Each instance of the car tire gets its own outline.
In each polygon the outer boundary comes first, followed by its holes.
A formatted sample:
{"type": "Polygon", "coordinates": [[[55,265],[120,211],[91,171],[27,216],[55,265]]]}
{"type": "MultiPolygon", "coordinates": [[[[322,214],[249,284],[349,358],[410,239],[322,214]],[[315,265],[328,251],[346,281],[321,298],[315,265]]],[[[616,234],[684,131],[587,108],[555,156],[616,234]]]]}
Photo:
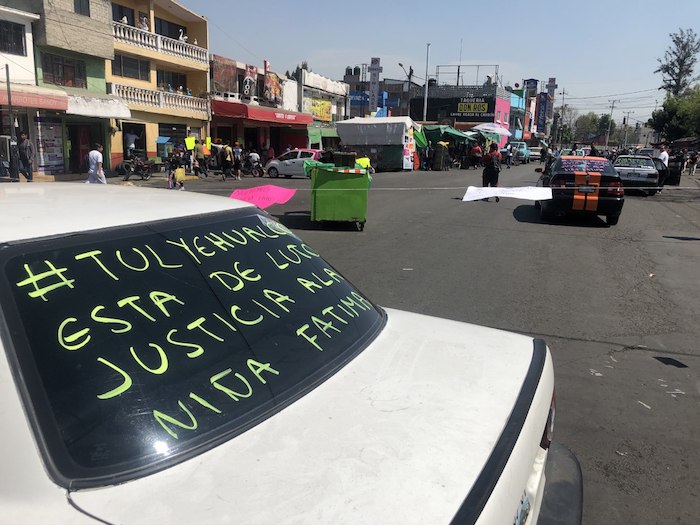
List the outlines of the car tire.
{"type": "Polygon", "coordinates": [[[612,215],[606,216],[606,224],[609,226],[613,226],[618,224],[619,219],[620,215],[619,214],[617,215],[612,215]]]}
{"type": "Polygon", "coordinates": [[[278,170],[276,168],[272,167],[271,167],[267,170],[269,178],[278,178],[279,174],[278,170]]]}
{"type": "Polygon", "coordinates": [[[657,190],[655,189],[653,190],[649,190],[647,193],[648,196],[654,196],[657,192],[657,190]]]}

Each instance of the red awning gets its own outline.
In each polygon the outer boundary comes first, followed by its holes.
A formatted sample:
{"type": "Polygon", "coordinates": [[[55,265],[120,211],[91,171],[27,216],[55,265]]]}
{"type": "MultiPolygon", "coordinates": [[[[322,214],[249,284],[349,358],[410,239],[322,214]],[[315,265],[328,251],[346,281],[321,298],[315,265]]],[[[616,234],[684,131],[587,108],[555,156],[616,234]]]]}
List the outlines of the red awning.
{"type": "MultiPolygon", "coordinates": [[[[68,97],[65,91],[44,88],[37,86],[17,84],[10,83],[12,105],[18,107],[23,107],[44,109],[66,111],[68,107],[68,97]]],[[[8,105],[7,88],[3,82],[0,86],[0,104],[4,105],[8,105]]]]}
{"type": "Polygon", "coordinates": [[[212,115],[223,117],[241,118],[258,121],[290,125],[300,125],[305,126],[309,124],[313,124],[313,116],[309,114],[299,113],[286,111],[274,108],[268,108],[248,105],[243,103],[218,100],[212,100],[211,105],[212,115]]]}

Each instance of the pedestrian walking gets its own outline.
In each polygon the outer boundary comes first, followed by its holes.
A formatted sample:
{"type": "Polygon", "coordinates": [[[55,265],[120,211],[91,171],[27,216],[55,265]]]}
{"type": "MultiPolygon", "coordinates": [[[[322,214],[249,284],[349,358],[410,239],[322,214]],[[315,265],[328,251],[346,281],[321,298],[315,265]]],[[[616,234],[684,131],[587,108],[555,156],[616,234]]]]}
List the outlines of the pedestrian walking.
{"type": "Polygon", "coordinates": [[[33,182],[33,166],[35,155],[35,149],[33,143],[29,140],[27,132],[21,130],[20,135],[20,142],[18,147],[19,151],[19,172],[26,178],[27,182],[33,182]]]}
{"type": "Polygon", "coordinates": [[[238,142],[235,142],[232,149],[233,159],[233,169],[235,177],[235,180],[241,180],[241,176],[242,160],[243,151],[240,146],[238,142]]]}
{"type": "Polygon", "coordinates": [[[228,140],[225,140],[223,146],[220,151],[220,157],[222,169],[222,175],[224,180],[232,175],[233,160],[233,153],[228,140]]]}
{"type": "Polygon", "coordinates": [[[103,154],[102,156],[103,146],[97,142],[88,154],[88,175],[86,183],[106,184],[107,183],[103,167],[103,154]]]}
{"type": "Polygon", "coordinates": [[[513,151],[513,145],[509,143],[506,146],[505,150],[506,154],[506,163],[507,169],[510,169],[512,165],[513,151]]]}
{"type": "Polygon", "coordinates": [[[198,138],[195,141],[194,155],[195,159],[194,168],[195,174],[199,175],[200,173],[204,174],[205,178],[208,177],[207,158],[204,151],[204,146],[198,138]]]}
{"type": "MultiPolygon", "coordinates": [[[[498,187],[498,182],[499,174],[501,170],[502,154],[498,151],[498,147],[496,143],[492,143],[489,148],[489,152],[484,156],[483,161],[484,167],[482,175],[482,187],[498,187]]],[[[500,198],[497,195],[495,198],[496,202],[500,202],[500,198]]],[[[488,198],[482,199],[488,202],[488,198]]]]}
{"type": "Polygon", "coordinates": [[[482,155],[483,157],[483,151],[478,143],[472,147],[471,153],[471,157],[472,165],[474,169],[478,169],[478,167],[481,163],[482,155]]]}
{"type": "Polygon", "coordinates": [[[697,150],[695,150],[690,153],[688,161],[688,167],[689,175],[692,176],[694,175],[696,170],[699,158],[699,155],[697,150]]]}

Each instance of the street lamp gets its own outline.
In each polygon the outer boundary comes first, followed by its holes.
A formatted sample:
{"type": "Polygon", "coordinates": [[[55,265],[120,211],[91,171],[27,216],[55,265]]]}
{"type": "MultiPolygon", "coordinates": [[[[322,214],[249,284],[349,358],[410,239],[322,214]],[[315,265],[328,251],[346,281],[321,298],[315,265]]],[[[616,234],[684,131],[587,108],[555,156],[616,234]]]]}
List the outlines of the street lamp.
{"type": "Polygon", "coordinates": [[[426,56],[425,80],[424,89],[424,93],[423,116],[423,122],[427,121],[427,110],[428,88],[428,75],[429,55],[430,43],[427,43],[426,56]]]}

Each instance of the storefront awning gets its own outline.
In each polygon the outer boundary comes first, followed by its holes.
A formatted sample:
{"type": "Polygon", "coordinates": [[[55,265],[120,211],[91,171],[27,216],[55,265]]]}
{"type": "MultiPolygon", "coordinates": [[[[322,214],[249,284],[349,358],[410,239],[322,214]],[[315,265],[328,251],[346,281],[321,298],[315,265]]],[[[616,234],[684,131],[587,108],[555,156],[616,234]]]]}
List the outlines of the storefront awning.
{"type": "Polygon", "coordinates": [[[231,102],[220,100],[212,100],[211,105],[212,115],[223,117],[242,118],[257,121],[288,125],[292,126],[297,125],[301,125],[306,126],[313,123],[313,116],[309,114],[299,113],[286,111],[274,108],[259,107],[237,102],[231,102]]]}
{"type": "MultiPolygon", "coordinates": [[[[44,88],[39,86],[10,83],[11,99],[13,107],[20,107],[44,109],[60,111],[66,111],[68,104],[68,96],[64,91],[57,89],[44,88]]],[[[7,83],[0,83],[0,105],[8,105],[7,83]]]]}
{"type": "Polygon", "coordinates": [[[68,114],[102,118],[108,118],[127,119],[131,117],[131,113],[126,103],[121,98],[112,95],[91,93],[78,95],[74,94],[68,94],[68,103],[66,113],[68,114]]]}

